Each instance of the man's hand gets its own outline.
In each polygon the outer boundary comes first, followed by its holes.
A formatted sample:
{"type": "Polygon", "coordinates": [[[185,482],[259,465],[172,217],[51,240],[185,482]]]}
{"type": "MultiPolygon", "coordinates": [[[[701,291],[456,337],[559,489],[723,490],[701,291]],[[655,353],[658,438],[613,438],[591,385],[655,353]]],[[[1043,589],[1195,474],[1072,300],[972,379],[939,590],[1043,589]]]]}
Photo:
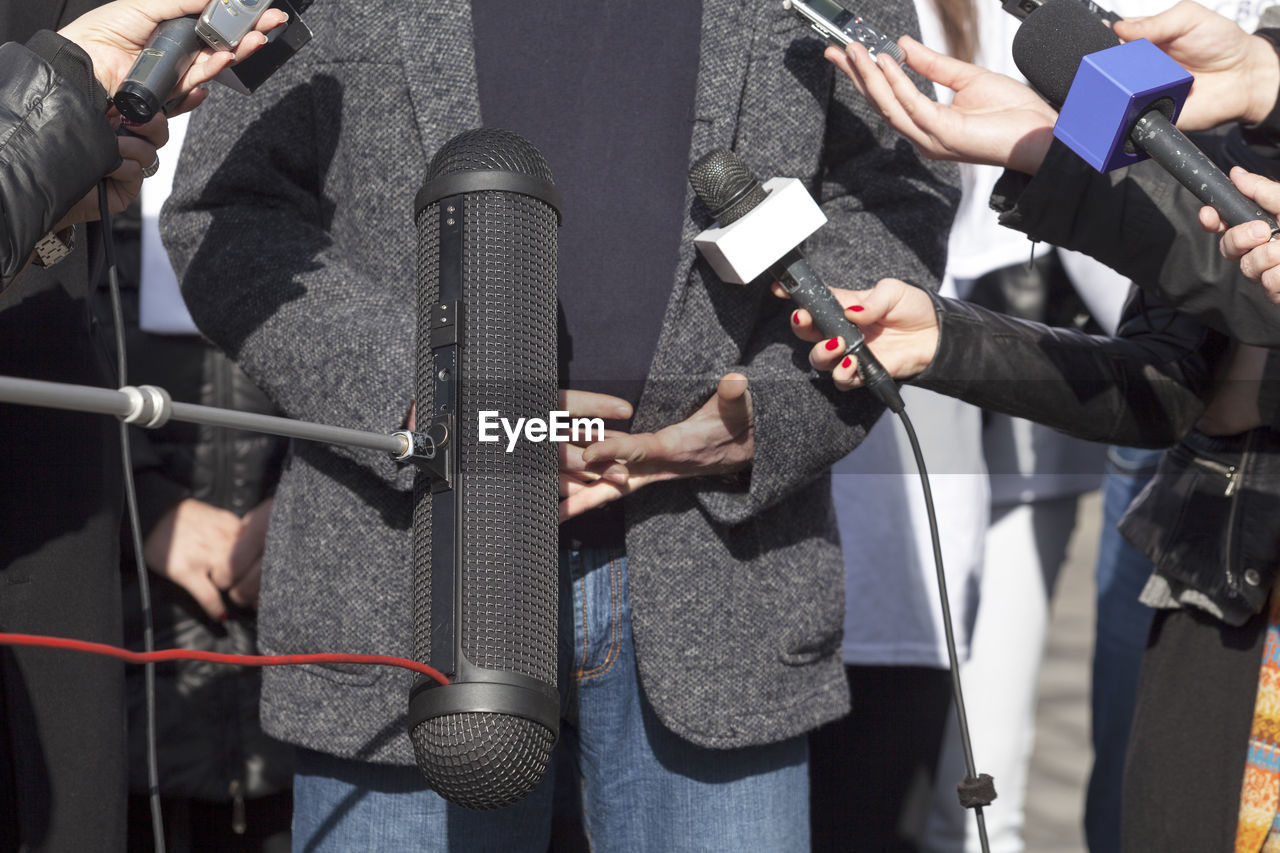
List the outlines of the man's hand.
{"type": "Polygon", "coordinates": [[[1261,38],[1247,34],[1233,21],[1189,0],[1182,0],[1177,5],[1156,16],[1129,19],[1114,24],[1116,34],[1127,41],[1145,37],[1194,75],[1195,81],[1177,123],[1183,130],[1201,130],[1231,121],[1255,124],[1263,120],[1274,106],[1280,81],[1280,60],[1271,44],[1261,38]]]}
{"type": "MultiPolygon", "coordinates": [[[[113,95],[124,80],[148,39],[162,21],[202,12],[209,0],[117,0],[84,14],[60,30],[59,34],[83,48],[92,60],[96,77],[109,95],[113,95]]],[[[225,51],[203,50],[178,85],[178,93],[187,92],[212,79],[226,67],[246,58],[267,42],[265,33],[287,21],[287,13],[274,9],[266,12],[258,23],[256,32],[246,35],[234,54],[225,51]]]]}
{"type": "Polygon", "coordinates": [[[715,394],[689,418],[653,433],[629,434],[612,432],[604,440],[579,449],[564,444],[576,457],[579,471],[569,478],[561,476],[560,520],[564,520],[633,492],[650,483],[678,478],[735,473],[749,465],[754,455],[751,400],[746,377],[738,373],[729,373],[720,380],[715,394]]]}
{"type": "MultiPolygon", "coordinates": [[[[1261,282],[1273,304],[1280,304],[1280,242],[1272,241],[1269,227],[1261,221],[1252,221],[1228,228],[1214,209],[1206,206],[1201,209],[1199,216],[1201,226],[1211,233],[1223,233],[1219,251],[1230,261],[1239,262],[1242,274],[1251,281],[1261,282]]],[[[1274,216],[1280,213],[1280,184],[1235,166],[1230,173],[1231,180],[1242,193],[1274,216]]]]}
{"type": "MultiPolygon", "coordinates": [[[[832,292],[845,310],[845,316],[862,330],[867,345],[886,370],[896,379],[906,379],[919,374],[932,362],[938,346],[939,328],[936,310],[929,296],[921,289],[895,279],[882,279],[871,290],[853,291],[832,288],[832,292]]],[[[810,363],[817,371],[832,372],[834,384],[843,391],[861,386],[856,358],[844,356],[846,342],[839,338],[827,339],[814,325],[807,311],[799,309],[792,314],[792,327],[798,338],[815,343],[810,354],[810,363]]],[[[786,291],[776,284],[774,294],[785,297],[786,291]]]]}
{"type": "Polygon", "coordinates": [[[996,165],[1035,175],[1049,148],[1057,113],[1028,87],[1008,77],[938,53],[905,35],[898,41],[906,53],[906,63],[924,77],[956,92],[951,105],[939,104],[923,94],[890,56],[873,59],[862,45],[855,42],[844,51],[828,46],[825,57],[839,67],[892,127],[902,133],[926,158],[996,165]]]}
{"type": "Polygon", "coordinates": [[[145,540],[143,550],[145,562],[154,571],[184,588],[213,619],[226,619],[226,611],[220,591],[232,587],[236,581],[231,559],[232,551],[241,532],[241,521],[235,514],[191,498],[182,501],[162,518],[145,540]]]}

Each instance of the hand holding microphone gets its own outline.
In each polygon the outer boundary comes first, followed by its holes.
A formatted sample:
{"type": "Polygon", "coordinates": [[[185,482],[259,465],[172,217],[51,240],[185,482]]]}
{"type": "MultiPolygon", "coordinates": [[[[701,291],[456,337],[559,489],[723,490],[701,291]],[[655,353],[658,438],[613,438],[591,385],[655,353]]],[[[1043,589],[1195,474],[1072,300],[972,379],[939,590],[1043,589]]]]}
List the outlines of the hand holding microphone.
{"type": "MultiPolygon", "coordinates": [[[[83,15],[63,28],[59,34],[83,48],[93,61],[95,76],[109,95],[115,94],[147,46],[161,30],[171,32],[180,25],[194,27],[195,20],[183,16],[198,14],[208,5],[208,0],[117,0],[83,15]]],[[[178,92],[188,92],[195,87],[209,81],[229,65],[244,59],[266,43],[266,32],[283,23],[288,17],[282,12],[272,10],[263,15],[257,25],[257,31],[245,37],[234,53],[198,46],[191,53],[189,63],[173,76],[173,85],[156,95],[166,100],[175,86],[178,92]]],[[[148,115],[138,117],[142,121],[149,119],[148,115]]]]}
{"type": "Polygon", "coordinates": [[[1133,18],[1117,22],[1112,29],[1124,41],[1147,39],[1195,77],[1195,82],[1176,124],[1185,131],[1203,130],[1235,120],[1248,125],[1260,123],[1274,108],[1280,84],[1280,58],[1271,43],[1258,36],[1247,33],[1233,21],[1191,0],[1183,0],[1170,9],[1150,17],[1133,18]]]}
{"type": "MultiPolygon", "coordinates": [[[[909,379],[927,368],[936,354],[940,332],[936,311],[929,295],[920,288],[895,279],[882,279],[870,290],[856,291],[832,288],[833,296],[844,309],[849,320],[858,326],[868,346],[885,370],[895,379],[909,379]]],[[[845,356],[843,346],[829,338],[815,325],[809,312],[802,308],[792,314],[792,329],[799,339],[815,343],[809,355],[810,364],[819,371],[830,372],[837,389],[848,390],[862,386],[856,356],[845,356]]],[[[785,289],[774,284],[775,295],[786,296],[785,289]]]]}
{"type": "Polygon", "coordinates": [[[791,299],[805,308],[826,336],[843,344],[842,353],[856,358],[864,383],[892,412],[899,413],[905,408],[895,382],[867,349],[858,327],[850,323],[829,289],[810,266],[798,245],[826,222],[826,217],[801,183],[795,179],[775,178],[763,185],[739,157],[727,149],[716,149],[700,157],[690,168],[689,179],[695,193],[718,224],[695,237],[695,245],[724,282],[745,284],[768,272],[791,299]]]}
{"type": "MultiPolygon", "coordinates": [[[[1248,279],[1262,284],[1272,304],[1280,304],[1280,241],[1275,240],[1266,226],[1260,222],[1247,222],[1230,228],[1213,208],[1206,206],[1200,210],[1200,224],[1207,232],[1223,234],[1220,247],[1223,256],[1233,262],[1239,262],[1242,274],[1248,279]]],[[[1280,215],[1280,183],[1237,167],[1232,169],[1230,179],[1243,194],[1274,214],[1280,215]]]]}

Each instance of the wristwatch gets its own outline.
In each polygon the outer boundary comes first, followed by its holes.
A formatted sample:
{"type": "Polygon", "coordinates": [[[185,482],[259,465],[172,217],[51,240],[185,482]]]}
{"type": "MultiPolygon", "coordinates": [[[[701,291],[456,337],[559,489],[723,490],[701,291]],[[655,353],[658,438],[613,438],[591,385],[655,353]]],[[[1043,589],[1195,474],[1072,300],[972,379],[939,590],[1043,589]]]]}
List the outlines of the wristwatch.
{"type": "Polygon", "coordinates": [[[31,262],[38,266],[47,268],[66,258],[71,252],[74,247],[75,239],[75,231],[74,226],[69,226],[59,231],[47,233],[35,246],[35,257],[31,262]]]}

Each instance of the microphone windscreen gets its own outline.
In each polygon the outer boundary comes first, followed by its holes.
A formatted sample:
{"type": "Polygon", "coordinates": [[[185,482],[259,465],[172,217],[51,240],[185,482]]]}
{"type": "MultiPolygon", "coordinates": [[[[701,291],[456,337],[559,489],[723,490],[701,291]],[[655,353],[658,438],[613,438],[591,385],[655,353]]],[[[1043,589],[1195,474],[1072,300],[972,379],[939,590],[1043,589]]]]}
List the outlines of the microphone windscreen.
{"type": "Polygon", "coordinates": [[[713,218],[723,226],[731,224],[759,205],[767,197],[767,192],[759,180],[739,157],[725,149],[716,149],[699,158],[690,168],[689,178],[696,195],[708,208],[713,218]]]}
{"type": "Polygon", "coordinates": [[[455,418],[461,517],[445,528],[462,553],[460,576],[432,563],[433,548],[445,548],[439,524],[432,524],[434,480],[419,475],[414,516],[414,657],[427,663],[443,632],[460,654],[451,684],[430,689],[435,711],[410,726],[418,764],[430,786],[451,802],[475,809],[501,808],[518,801],[536,785],[545,772],[559,727],[556,697],[558,592],[557,449],[551,442],[518,441],[510,453],[506,441],[480,442],[478,412],[495,411],[515,424],[517,418],[545,419],[557,406],[557,209],[536,193],[555,195],[549,166],[531,142],[504,130],[482,129],[455,136],[433,158],[416,213],[420,249],[417,407],[419,432],[439,409],[433,390],[448,372],[433,348],[432,310],[442,299],[442,279],[449,277],[459,295],[457,343],[460,400],[455,418]],[[452,624],[433,624],[433,589],[461,604],[452,624]],[[523,710],[530,692],[549,697],[550,714],[535,720],[523,710]]]}
{"type": "Polygon", "coordinates": [[[1080,63],[1086,55],[1120,44],[1115,34],[1096,17],[1078,0],[1048,0],[1024,20],[1014,37],[1012,51],[1016,66],[1027,79],[1055,108],[1060,108],[1065,101],[1080,63]]]}

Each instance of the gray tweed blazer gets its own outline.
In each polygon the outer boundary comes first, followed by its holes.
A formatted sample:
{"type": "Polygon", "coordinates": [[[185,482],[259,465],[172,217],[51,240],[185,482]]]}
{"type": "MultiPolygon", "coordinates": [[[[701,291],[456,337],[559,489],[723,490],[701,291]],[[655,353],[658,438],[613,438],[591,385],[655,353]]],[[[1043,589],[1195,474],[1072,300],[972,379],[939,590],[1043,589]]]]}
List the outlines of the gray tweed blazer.
{"type": "MultiPolygon", "coordinates": [[[[379,432],[399,428],[413,392],[414,197],[433,152],[461,130],[480,126],[469,3],[458,0],[328,0],[307,14],[317,39],[250,100],[219,91],[195,115],[163,229],[195,321],[291,416],[379,432]]],[[[789,306],[767,295],[767,282],[726,286],[697,257],[691,238],[710,222],[692,196],[655,360],[633,424],[647,431],[681,420],[708,398],[721,375],[736,368],[749,376],[755,408],[755,463],[741,482],[704,478],[650,485],[627,500],[627,537],[635,643],[644,690],[665,725],[697,745],[725,748],[765,743],[799,734],[844,713],[849,703],[840,657],[844,570],[829,498],[827,466],[854,448],[882,410],[865,392],[840,395],[812,371],[788,327],[789,306]]],[[[957,192],[953,167],[922,163],[821,57],[822,44],[775,0],[706,0],[690,162],[715,147],[731,147],[760,175],[804,178],[831,220],[805,247],[815,268],[832,284],[859,288],[891,274],[932,286],[940,274],[957,192]]],[[[408,654],[410,645],[410,473],[377,454],[298,443],[288,461],[272,516],[261,603],[261,645],[267,653],[335,651],[408,654]]],[[[315,666],[269,670],[264,677],[263,719],[270,734],[315,750],[380,762],[413,763],[404,720],[409,675],[396,669],[315,666]]],[[[888,32],[918,32],[911,3],[861,2],[861,12],[888,32]]]]}

